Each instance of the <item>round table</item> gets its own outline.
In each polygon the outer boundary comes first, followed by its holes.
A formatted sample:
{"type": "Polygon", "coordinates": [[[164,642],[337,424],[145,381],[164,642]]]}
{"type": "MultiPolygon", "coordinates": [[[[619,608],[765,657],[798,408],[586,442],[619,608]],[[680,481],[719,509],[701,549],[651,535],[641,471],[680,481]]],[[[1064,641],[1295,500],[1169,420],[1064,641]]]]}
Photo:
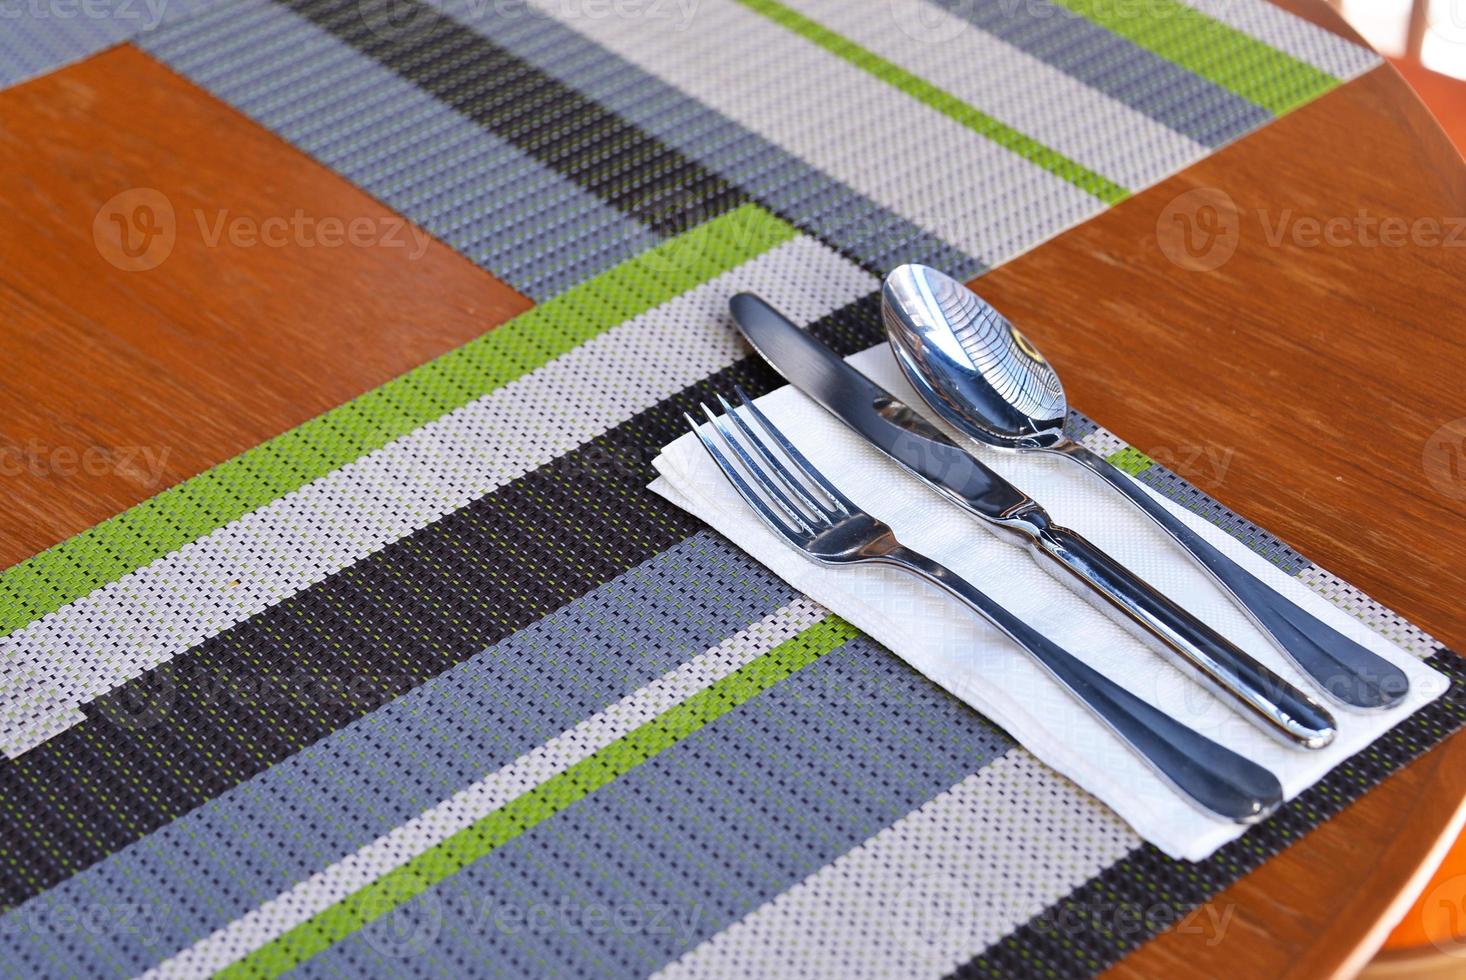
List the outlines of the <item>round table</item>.
{"type": "MultiPolygon", "coordinates": [[[[1441,428],[1466,416],[1466,319],[1458,296],[1466,265],[1466,167],[1395,70],[1384,65],[980,279],[980,289],[1065,369],[1071,401],[1099,420],[1123,419],[1126,439],[1456,649],[1466,649],[1466,471],[1455,477],[1441,457],[1441,428]],[[1176,244],[1177,215],[1214,238],[1176,244]],[[1338,233],[1311,235],[1305,217],[1338,233]],[[1235,248],[1218,264],[1214,247],[1235,248]]],[[[0,291],[7,309],[0,408],[11,447],[6,520],[0,523],[0,566],[9,565],[399,374],[527,308],[528,301],[437,242],[412,265],[370,248],[343,254],[297,246],[242,250],[224,273],[209,249],[178,244],[164,275],[132,276],[103,261],[93,244],[90,221],[117,187],[166,186],[202,202],[226,198],[239,213],[283,200],[311,201],[325,213],[388,216],[382,205],[127,44],[0,94],[0,202],[6,227],[28,231],[0,236],[0,291]],[[62,456],[64,446],[107,447],[104,466],[62,456]],[[241,310],[256,329],[240,335],[241,310]]],[[[1112,971],[1123,976],[1316,976],[1365,963],[1460,828],[1466,791],[1466,735],[1457,734],[1211,902],[1227,928],[1180,927],[1129,956],[1112,971]]],[[[1285,6],[1335,32],[1353,33],[1318,0],[1288,0],[1285,6]]]]}

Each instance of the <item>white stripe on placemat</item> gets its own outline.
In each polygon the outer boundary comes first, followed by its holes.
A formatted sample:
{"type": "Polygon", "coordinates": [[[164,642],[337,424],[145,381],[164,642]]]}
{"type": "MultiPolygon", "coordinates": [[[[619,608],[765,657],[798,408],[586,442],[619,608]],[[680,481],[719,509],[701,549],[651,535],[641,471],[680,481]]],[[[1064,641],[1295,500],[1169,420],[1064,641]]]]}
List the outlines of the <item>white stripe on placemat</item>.
{"type": "Polygon", "coordinates": [[[877,288],[876,279],[814,239],[800,236],[586,342],[566,355],[21,629],[6,639],[0,698],[0,749],[13,758],[83,719],[77,708],[163,662],[546,463],[747,354],[727,314],[727,297],[743,289],[759,292],[804,325],[877,288]]]}
{"type": "Polygon", "coordinates": [[[1208,148],[932,4],[916,15],[907,4],[893,4],[888,0],[783,0],[787,5],[1088,168],[1132,189],[1143,188],[1209,154],[1208,148]]]}
{"type": "Polygon", "coordinates": [[[1206,15],[1342,80],[1349,80],[1381,63],[1381,58],[1373,51],[1358,45],[1264,0],[1178,0],[1206,15]]]}
{"type": "Polygon", "coordinates": [[[660,980],[714,979],[732,976],[796,976],[810,980],[944,975],[974,957],[1133,850],[1141,841],[1117,816],[1021,748],[1013,748],[966,779],[705,942],[655,975],[660,980]]]}
{"type": "Polygon", "coordinates": [[[550,0],[530,0],[533,6],[793,154],[874,201],[992,266],[1103,210],[1103,204],[1076,187],[768,19],[731,0],[702,0],[668,44],[666,29],[649,29],[640,17],[579,17],[574,6],[550,0]]]}
{"type": "Polygon", "coordinates": [[[270,942],[424,852],[715,683],[819,621],[828,612],[809,599],[799,598],[558,736],[261,905],[160,964],[145,977],[192,977],[214,972],[270,942]]]}

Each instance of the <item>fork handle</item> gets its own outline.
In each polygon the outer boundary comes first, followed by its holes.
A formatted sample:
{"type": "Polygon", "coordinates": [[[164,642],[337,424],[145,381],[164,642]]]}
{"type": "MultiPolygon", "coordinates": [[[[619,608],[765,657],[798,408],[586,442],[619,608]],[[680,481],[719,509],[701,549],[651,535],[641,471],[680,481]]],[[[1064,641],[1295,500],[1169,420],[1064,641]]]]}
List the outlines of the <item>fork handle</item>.
{"type": "Polygon", "coordinates": [[[1205,810],[1239,823],[1251,823],[1266,817],[1282,803],[1282,787],[1273,773],[1173,719],[1087,665],[1032,628],[967,581],[938,562],[899,545],[882,559],[937,585],[1008,635],[1161,777],[1205,810]]]}

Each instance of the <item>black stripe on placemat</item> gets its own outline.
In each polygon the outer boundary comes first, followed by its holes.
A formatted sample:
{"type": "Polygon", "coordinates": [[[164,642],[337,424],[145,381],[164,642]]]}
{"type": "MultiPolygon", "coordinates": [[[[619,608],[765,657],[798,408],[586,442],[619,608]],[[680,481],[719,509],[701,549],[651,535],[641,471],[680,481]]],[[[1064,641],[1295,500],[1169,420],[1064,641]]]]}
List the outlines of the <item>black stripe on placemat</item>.
{"type": "Polygon", "coordinates": [[[809,201],[810,213],[791,212],[787,203],[749,189],[707,167],[579,91],[420,0],[274,0],[449,107],[649,229],[664,236],[675,235],[747,202],[754,202],[873,274],[885,274],[872,255],[905,261],[947,262],[976,275],[984,266],[894,215],[866,216],[856,237],[847,223],[831,229],[830,211],[857,199],[809,201]]]}
{"type": "Polygon", "coordinates": [[[1072,977],[1094,975],[1185,918],[1206,901],[1294,843],[1390,775],[1466,725],[1466,660],[1443,648],[1425,661],[1451,679],[1448,691],[1340,765],[1270,818],[1200,863],[1169,858],[1152,845],[1144,844],[952,973],[957,978],[1036,976],[1072,977]]]}
{"type": "Polygon", "coordinates": [[[276,0],[282,4],[612,206],[665,237],[677,234],[750,200],[746,192],[554,78],[420,0],[276,0]]]}
{"type": "MultiPolygon", "coordinates": [[[[673,396],[563,456],[243,622],[83,707],[89,718],[16,759],[0,762],[0,815],[11,832],[0,837],[0,907],[23,901],[213,798],[702,529],[701,523],[647,490],[656,453],[686,430],[682,413],[738,384],[758,395],[784,383],[759,358],[750,356],[673,396]]],[[[844,354],[880,342],[879,294],[873,293],[818,321],[809,329],[844,354]]]]}

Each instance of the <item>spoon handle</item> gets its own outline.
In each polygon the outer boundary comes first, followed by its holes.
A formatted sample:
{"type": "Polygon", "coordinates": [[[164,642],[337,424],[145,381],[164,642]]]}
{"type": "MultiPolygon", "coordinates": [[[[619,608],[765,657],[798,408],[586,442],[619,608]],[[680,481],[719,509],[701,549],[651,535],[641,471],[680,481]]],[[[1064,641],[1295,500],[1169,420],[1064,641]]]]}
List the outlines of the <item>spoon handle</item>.
{"type": "Polygon", "coordinates": [[[1116,467],[1080,444],[1068,440],[1053,451],[1085,466],[1133,502],[1186,550],[1200,567],[1207,571],[1231,598],[1279,648],[1333,700],[1356,709],[1384,709],[1398,703],[1408,691],[1409,682],[1402,670],[1334,629],[1265,584],[1200,536],[1116,467]]]}

